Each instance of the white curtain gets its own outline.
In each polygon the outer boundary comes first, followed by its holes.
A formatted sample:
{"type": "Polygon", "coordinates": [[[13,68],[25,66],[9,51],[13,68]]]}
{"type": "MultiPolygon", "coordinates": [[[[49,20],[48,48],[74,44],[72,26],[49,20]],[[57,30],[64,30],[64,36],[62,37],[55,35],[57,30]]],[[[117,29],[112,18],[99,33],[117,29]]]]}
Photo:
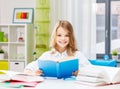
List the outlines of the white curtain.
{"type": "Polygon", "coordinates": [[[53,29],[53,27],[57,20],[61,19],[65,19],[71,22],[74,28],[75,32],[75,34],[77,42],[78,49],[84,53],[88,58],[95,58],[96,56],[95,52],[96,52],[95,48],[96,40],[96,24],[95,20],[96,22],[95,16],[96,18],[95,12],[95,8],[96,0],[50,0],[51,2],[51,29],[53,29]]]}

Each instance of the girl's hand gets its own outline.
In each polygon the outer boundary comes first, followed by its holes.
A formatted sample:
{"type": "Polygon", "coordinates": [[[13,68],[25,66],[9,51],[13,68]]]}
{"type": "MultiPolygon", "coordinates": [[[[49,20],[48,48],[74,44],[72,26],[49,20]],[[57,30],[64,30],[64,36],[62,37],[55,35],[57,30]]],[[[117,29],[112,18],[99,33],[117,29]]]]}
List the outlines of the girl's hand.
{"type": "Polygon", "coordinates": [[[36,70],[38,71],[35,71],[35,75],[42,75],[44,73],[40,70],[36,70]]]}
{"type": "Polygon", "coordinates": [[[27,69],[23,72],[26,74],[31,75],[38,75],[36,76],[41,75],[44,73],[40,70],[36,70],[35,72],[31,70],[27,69]]]}
{"type": "Polygon", "coordinates": [[[79,72],[79,70],[76,71],[72,73],[73,76],[77,76],[79,72]]]}

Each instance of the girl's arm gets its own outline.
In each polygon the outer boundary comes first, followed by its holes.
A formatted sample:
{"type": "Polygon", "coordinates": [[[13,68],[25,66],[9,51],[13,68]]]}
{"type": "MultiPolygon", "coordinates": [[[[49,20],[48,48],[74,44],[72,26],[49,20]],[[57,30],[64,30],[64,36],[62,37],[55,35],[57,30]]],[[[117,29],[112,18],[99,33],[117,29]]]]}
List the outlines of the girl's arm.
{"type": "Polygon", "coordinates": [[[41,75],[43,73],[41,72],[43,71],[39,70],[38,65],[38,61],[37,60],[30,63],[25,67],[24,72],[25,74],[32,75],[41,75]]]}
{"type": "Polygon", "coordinates": [[[49,54],[49,52],[46,52],[42,54],[37,60],[30,63],[25,67],[24,72],[25,74],[34,75],[42,75],[44,73],[40,70],[39,69],[38,64],[38,60],[42,60],[41,59],[43,60],[50,57],[49,54]]]}
{"type": "Polygon", "coordinates": [[[37,75],[38,76],[43,74],[44,73],[40,70],[33,71],[29,69],[25,69],[24,72],[25,74],[32,75],[37,75]]]}

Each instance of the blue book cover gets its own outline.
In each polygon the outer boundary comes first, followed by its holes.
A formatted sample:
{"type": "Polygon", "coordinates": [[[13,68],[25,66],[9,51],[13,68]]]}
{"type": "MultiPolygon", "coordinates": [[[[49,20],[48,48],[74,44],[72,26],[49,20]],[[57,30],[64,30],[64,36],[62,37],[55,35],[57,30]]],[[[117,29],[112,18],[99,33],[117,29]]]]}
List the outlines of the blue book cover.
{"type": "Polygon", "coordinates": [[[72,76],[72,74],[73,72],[78,70],[79,64],[78,59],[76,58],[72,59],[67,60],[69,59],[60,61],[46,60],[38,60],[39,69],[43,71],[43,76],[47,77],[51,77],[64,78],[72,76]]]}

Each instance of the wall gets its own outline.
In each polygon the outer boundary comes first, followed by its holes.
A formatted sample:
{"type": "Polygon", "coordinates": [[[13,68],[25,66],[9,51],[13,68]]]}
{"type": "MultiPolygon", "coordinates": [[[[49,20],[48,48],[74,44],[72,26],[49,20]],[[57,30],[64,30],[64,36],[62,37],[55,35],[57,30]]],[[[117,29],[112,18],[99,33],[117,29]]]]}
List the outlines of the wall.
{"type": "Polygon", "coordinates": [[[0,0],[0,24],[5,24],[9,23],[7,24],[12,23],[13,13],[14,8],[26,8],[24,7],[29,8],[35,8],[35,0],[0,0]]]}

